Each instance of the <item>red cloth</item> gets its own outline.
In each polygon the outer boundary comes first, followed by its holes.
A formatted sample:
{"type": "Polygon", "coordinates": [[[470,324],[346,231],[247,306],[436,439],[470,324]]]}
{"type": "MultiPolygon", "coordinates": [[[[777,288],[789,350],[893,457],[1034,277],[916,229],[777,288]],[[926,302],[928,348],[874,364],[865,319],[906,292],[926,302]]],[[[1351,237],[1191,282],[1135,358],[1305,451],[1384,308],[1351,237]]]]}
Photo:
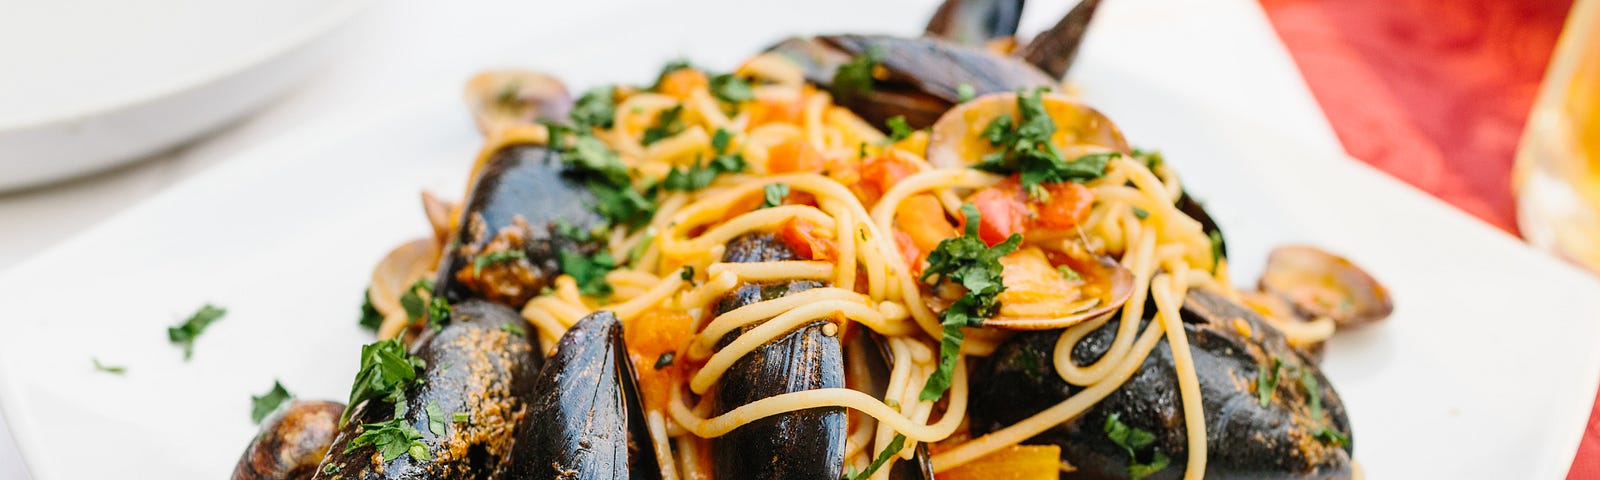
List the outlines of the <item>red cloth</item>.
{"type": "MultiPolygon", "coordinates": [[[[1517,142],[1572,0],[1260,0],[1265,10],[1349,154],[1507,231],[1516,232],[1510,173],[1517,142]]],[[[1600,402],[1599,398],[1570,474],[1569,479],[1600,479],[1600,402]]]]}

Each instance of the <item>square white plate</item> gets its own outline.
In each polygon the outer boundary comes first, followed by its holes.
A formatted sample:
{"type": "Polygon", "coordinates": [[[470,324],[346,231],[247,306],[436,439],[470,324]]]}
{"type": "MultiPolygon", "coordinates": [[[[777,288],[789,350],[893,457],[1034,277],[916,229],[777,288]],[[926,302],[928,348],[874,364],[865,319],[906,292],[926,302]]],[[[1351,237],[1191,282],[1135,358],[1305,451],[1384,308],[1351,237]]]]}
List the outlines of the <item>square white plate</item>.
{"type": "MultiPolygon", "coordinates": [[[[154,475],[178,479],[224,478],[254,430],[249,420],[249,395],[265,392],[276,378],[301,397],[345,399],[360,345],[372,339],[354,322],[371,267],[393,244],[428,233],[416,196],[420,188],[455,196],[479,142],[453,91],[418,91],[406,102],[332,117],[242,155],[133,209],[0,277],[7,332],[0,334],[0,401],[36,480],[154,475]],[[199,340],[191,362],[165,340],[165,329],[209,301],[230,311],[199,340]],[[90,358],[129,367],[124,377],[94,371],[90,358]]],[[[1600,379],[1600,287],[1593,279],[1350,159],[1292,141],[1272,130],[1191,101],[1155,80],[1107,61],[1086,53],[1077,73],[1084,94],[1121,124],[1136,145],[1160,147],[1226,230],[1239,281],[1253,278],[1270,246],[1287,240],[1313,243],[1352,257],[1392,288],[1398,310],[1386,324],[1342,335],[1331,344],[1325,369],[1350,410],[1358,458],[1372,478],[1560,478],[1565,475],[1600,379]]],[[[857,2],[843,18],[824,13],[762,16],[762,8],[724,2],[734,18],[768,18],[772,23],[730,23],[705,30],[654,20],[662,9],[633,12],[618,20],[631,39],[671,38],[642,48],[599,34],[562,45],[540,66],[575,82],[648,81],[661,60],[681,51],[712,67],[724,68],[785,32],[862,30],[903,12],[904,5],[857,2]]]]}

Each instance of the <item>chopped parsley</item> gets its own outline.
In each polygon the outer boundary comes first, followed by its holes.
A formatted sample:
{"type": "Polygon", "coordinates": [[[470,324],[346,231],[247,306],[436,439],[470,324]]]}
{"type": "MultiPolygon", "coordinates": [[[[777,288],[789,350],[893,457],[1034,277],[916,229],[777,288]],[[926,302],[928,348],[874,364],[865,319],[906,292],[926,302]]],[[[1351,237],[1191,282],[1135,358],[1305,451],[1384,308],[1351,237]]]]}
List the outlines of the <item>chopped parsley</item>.
{"type": "Polygon", "coordinates": [[[1002,174],[1018,174],[1023,185],[1033,197],[1042,198],[1047,193],[1039,186],[1044,183],[1091,180],[1104,175],[1108,160],[1121,154],[1114,152],[1084,155],[1068,162],[1050,139],[1058,128],[1045,110],[1041,98],[1044,89],[1031,90],[1017,93],[1018,118],[1007,115],[997,117],[986,126],[982,134],[992,146],[1001,147],[1000,151],[985,155],[972,168],[1002,174]]]}
{"type": "Polygon", "coordinates": [[[981,222],[981,214],[972,203],[963,203],[961,210],[967,220],[966,229],[962,236],[942,240],[927,258],[929,265],[919,280],[928,284],[930,279],[953,281],[965,287],[968,292],[940,314],[943,333],[940,346],[940,362],[936,371],[931,375],[919,396],[923,401],[939,400],[949,388],[952,374],[965,335],[960,328],[981,326],[983,320],[993,315],[999,308],[995,297],[1006,289],[1002,282],[1000,258],[1017,250],[1022,239],[1021,234],[1013,234],[1004,242],[990,247],[979,237],[978,226],[981,222]]]}
{"type": "Polygon", "coordinates": [[[1148,218],[1149,212],[1139,207],[1133,207],[1133,213],[1138,219],[1142,220],[1148,218]]]}
{"type": "Polygon", "coordinates": [[[471,419],[470,413],[466,412],[457,412],[452,414],[452,423],[469,423],[471,419]]]}
{"type": "Polygon", "coordinates": [[[675,352],[670,351],[661,354],[656,361],[654,365],[654,369],[659,370],[670,366],[673,364],[675,357],[675,352]]]}
{"type": "Polygon", "coordinates": [[[783,204],[784,200],[790,193],[790,188],[787,184],[781,183],[774,183],[764,186],[764,201],[761,208],[775,207],[783,204]]]}
{"type": "Polygon", "coordinates": [[[379,451],[384,462],[391,461],[403,454],[408,454],[418,460],[431,460],[426,444],[421,441],[421,433],[401,418],[395,418],[385,422],[361,425],[361,433],[348,443],[344,453],[349,453],[360,447],[372,445],[379,451]]]}
{"type": "Polygon", "coordinates": [[[672,168],[660,185],[663,190],[692,191],[701,189],[711,184],[718,175],[725,173],[737,173],[745,170],[749,167],[741,154],[728,152],[732,134],[726,130],[719,128],[711,139],[711,144],[717,155],[707,164],[703,164],[698,161],[692,166],[682,169],[672,168]]]}
{"type": "Polygon", "coordinates": [[[896,434],[885,448],[864,471],[859,472],[855,472],[852,466],[845,478],[848,480],[857,480],[869,478],[878,470],[882,468],[892,458],[903,449],[906,438],[903,434],[896,434]]]}
{"type": "Polygon", "coordinates": [[[567,251],[559,251],[559,262],[562,272],[572,277],[576,282],[581,293],[593,297],[602,298],[612,294],[612,286],[605,281],[605,276],[617,267],[615,260],[608,252],[602,250],[591,257],[586,257],[580,254],[567,251]]]}
{"type": "Polygon", "coordinates": [[[1309,369],[1300,370],[1299,383],[1304,389],[1308,398],[1309,408],[1312,421],[1320,426],[1312,433],[1315,438],[1334,446],[1342,446],[1348,444],[1350,440],[1347,435],[1339,431],[1332,425],[1324,421],[1322,398],[1320,385],[1313,372],[1309,369]]]}
{"type": "Polygon", "coordinates": [[[691,265],[685,265],[680,273],[680,277],[683,281],[692,282],[695,275],[695,268],[691,265]]]}
{"type": "Polygon", "coordinates": [[[339,465],[334,463],[328,463],[323,467],[322,472],[325,475],[333,475],[339,471],[339,465]]]}
{"type": "Polygon", "coordinates": [[[428,416],[429,430],[437,437],[441,437],[445,435],[447,422],[442,410],[435,400],[430,400],[425,406],[425,412],[428,416]]]}
{"type": "Polygon", "coordinates": [[[627,185],[630,181],[627,167],[616,154],[600,139],[591,135],[580,135],[571,143],[571,148],[563,151],[562,159],[580,172],[614,185],[627,185]]]}
{"type": "Polygon", "coordinates": [[[587,185],[597,198],[595,209],[612,224],[636,227],[646,224],[653,216],[657,207],[654,201],[644,195],[630,185],[614,185],[591,180],[587,185]]]}
{"type": "Polygon", "coordinates": [[[347,423],[350,415],[361,403],[371,400],[389,403],[395,406],[397,411],[403,409],[405,388],[421,381],[416,371],[425,367],[424,361],[409,354],[398,338],[394,338],[365,345],[362,349],[360,367],[353,384],[347,407],[339,422],[341,426],[347,423]]]}
{"type": "Polygon", "coordinates": [[[1256,386],[1258,398],[1261,407],[1265,408],[1270,405],[1273,391],[1275,390],[1280,379],[1279,373],[1282,366],[1282,360],[1274,357],[1269,367],[1263,366],[1257,377],[1256,386]]]}
{"type": "Polygon", "coordinates": [[[852,98],[870,92],[875,82],[874,71],[882,62],[885,54],[881,48],[871,48],[861,53],[856,55],[837,69],[832,80],[832,92],[844,99],[852,98]]]}
{"type": "Polygon", "coordinates": [[[658,113],[654,124],[645,130],[642,135],[641,143],[646,146],[681,133],[685,128],[682,118],[683,108],[681,104],[662,110],[658,113]]]}
{"type": "Polygon", "coordinates": [[[646,231],[644,236],[633,248],[629,250],[627,261],[630,265],[638,263],[643,255],[654,242],[657,233],[654,227],[650,227],[646,231]]]}
{"type": "Polygon", "coordinates": [[[1164,469],[1169,465],[1170,459],[1159,450],[1152,450],[1153,454],[1150,463],[1139,463],[1138,458],[1138,452],[1152,445],[1155,440],[1154,435],[1147,431],[1129,426],[1120,421],[1119,414],[1114,413],[1107,417],[1103,429],[1109,439],[1115,444],[1123,448],[1128,454],[1130,458],[1126,473],[1131,479],[1140,480],[1164,469]]]}
{"type": "Polygon", "coordinates": [[[193,314],[182,324],[168,328],[169,341],[173,344],[182,346],[184,350],[184,360],[189,360],[192,356],[194,342],[208,326],[221,318],[226,314],[226,310],[207,303],[193,314]]]}
{"type": "Polygon", "coordinates": [[[1132,159],[1139,162],[1152,171],[1164,163],[1164,158],[1159,150],[1144,150],[1136,148],[1131,151],[1132,159]]]}
{"type": "Polygon", "coordinates": [[[423,299],[423,294],[429,294],[433,288],[433,282],[425,277],[414,282],[398,300],[407,314],[409,320],[413,322],[425,318],[428,312],[428,302],[423,299]]]}
{"type": "Polygon", "coordinates": [[[1081,280],[1081,276],[1068,265],[1058,265],[1056,268],[1057,270],[1065,280],[1072,281],[1077,281],[1081,280]]]}
{"type": "Polygon", "coordinates": [[[1207,233],[1213,256],[1213,262],[1210,273],[1215,274],[1217,269],[1226,257],[1226,253],[1224,249],[1222,237],[1220,231],[1214,230],[1207,233]]]}
{"type": "Polygon", "coordinates": [[[122,366],[104,364],[96,358],[92,357],[91,359],[95,370],[102,372],[118,375],[122,375],[126,373],[126,367],[122,366]]]}
{"type": "Polygon", "coordinates": [[[957,103],[963,103],[972,100],[976,95],[975,89],[971,84],[965,83],[960,83],[957,88],[957,103]]]}
{"type": "Polygon", "coordinates": [[[754,98],[753,90],[748,82],[743,79],[732,74],[725,74],[712,77],[709,82],[711,93],[719,100],[729,103],[738,103],[750,100],[754,98]]]}
{"type": "Polygon", "coordinates": [[[369,291],[363,291],[363,302],[361,308],[361,316],[359,320],[359,325],[364,328],[375,332],[381,325],[383,321],[383,316],[375,308],[371,302],[369,291]]]}
{"type": "Polygon", "coordinates": [[[504,323],[498,329],[514,335],[522,336],[526,336],[526,332],[518,325],[515,323],[504,323]]]}
{"type": "Polygon", "coordinates": [[[445,324],[450,318],[451,306],[447,299],[440,295],[431,298],[428,304],[428,320],[429,326],[436,330],[442,329],[445,324]]]}
{"type": "Polygon", "coordinates": [[[580,132],[586,133],[593,128],[609,128],[613,125],[615,116],[614,88],[607,86],[590,90],[583,94],[575,103],[570,115],[573,123],[580,132]]]}
{"type": "Polygon", "coordinates": [[[903,115],[897,115],[886,120],[886,125],[889,129],[890,133],[887,142],[892,144],[909,137],[915,130],[910,127],[903,115]]]}
{"type": "Polygon", "coordinates": [[[500,250],[486,253],[475,256],[473,260],[473,276],[477,277],[485,266],[508,261],[526,259],[525,251],[514,249],[500,250]]]}
{"type": "Polygon", "coordinates": [[[263,419],[274,411],[285,401],[294,396],[284,388],[281,383],[275,380],[274,385],[269,391],[259,396],[251,396],[252,412],[251,417],[253,422],[259,424],[263,419]]]}

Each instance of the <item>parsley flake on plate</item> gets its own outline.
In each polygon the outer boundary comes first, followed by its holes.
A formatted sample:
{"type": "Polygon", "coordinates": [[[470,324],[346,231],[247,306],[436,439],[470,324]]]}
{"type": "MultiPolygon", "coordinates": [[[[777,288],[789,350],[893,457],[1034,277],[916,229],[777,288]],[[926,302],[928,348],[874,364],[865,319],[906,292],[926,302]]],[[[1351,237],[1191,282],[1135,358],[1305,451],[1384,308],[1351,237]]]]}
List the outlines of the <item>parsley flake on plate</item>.
{"type": "Polygon", "coordinates": [[[180,325],[167,328],[169,340],[172,344],[182,346],[184,350],[184,360],[189,360],[192,356],[194,342],[210,325],[220,319],[226,314],[226,310],[207,303],[180,325]]]}
{"type": "Polygon", "coordinates": [[[252,410],[251,417],[253,422],[259,424],[263,419],[274,411],[285,401],[288,400],[294,396],[284,388],[281,383],[275,380],[272,388],[267,392],[261,395],[251,397],[252,405],[252,410]]]}

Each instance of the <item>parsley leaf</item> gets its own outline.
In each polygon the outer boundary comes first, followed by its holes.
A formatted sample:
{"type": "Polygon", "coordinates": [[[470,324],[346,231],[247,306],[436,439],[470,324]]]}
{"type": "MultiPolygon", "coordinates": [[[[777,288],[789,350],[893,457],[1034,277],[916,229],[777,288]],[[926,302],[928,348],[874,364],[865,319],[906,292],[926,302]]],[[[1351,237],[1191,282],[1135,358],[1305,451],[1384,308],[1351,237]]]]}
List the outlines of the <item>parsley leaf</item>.
{"type": "Polygon", "coordinates": [[[427,314],[428,303],[422,299],[424,294],[430,294],[433,287],[433,282],[426,278],[420,278],[409,287],[399,300],[399,302],[407,314],[409,320],[414,322],[424,318],[427,314]]]}
{"type": "Polygon", "coordinates": [[[1039,184],[1068,181],[1085,181],[1103,176],[1108,160],[1121,154],[1114,152],[1084,155],[1069,162],[1050,140],[1058,128],[1044,108],[1041,98],[1043,88],[1031,92],[1025,91],[1017,93],[1018,118],[1003,116],[995,118],[981,133],[992,146],[1002,147],[1000,151],[985,155],[972,168],[1002,174],[1019,174],[1021,182],[1031,195],[1037,198],[1046,195],[1039,184]]]}
{"type": "Polygon", "coordinates": [[[508,249],[489,252],[475,256],[473,262],[473,273],[474,277],[478,276],[483,267],[497,263],[514,260],[527,259],[526,255],[524,251],[517,249],[508,249]]]}
{"type": "Polygon", "coordinates": [[[207,303],[180,325],[167,328],[170,343],[183,346],[184,352],[184,360],[189,360],[192,356],[194,342],[198,337],[208,326],[221,318],[226,314],[226,310],[207,303]]]}
{"type": "Polygon", "coordinates": [[[97,358],[91,357],[94,368],[98,371],[118,375],[122,375],[126,373],[126,367],[122,366],[102,364],[97,358]]]}
{"type": "Polygon", "coordinates": [[[971,84],[965,83],[960,83],[957,88],[957,103],[963,103],[972,100],[976,95],[975,89],[971,84]]]}
{"type": "Polygon", "coordinates": [[[613,125],[615,116],[614,88],[607,86],[590,90],[583,94],[575,103],[569,115],[574,124],[580,132],[587,132],[594,128],[609,128],[613,125]]]}
{"type": "Polygon", "coordinates": [[[559,262],[562,272],[573,277],[576,282],[581,293],[593,297],[602,298],[612,294],[612,286],[605,281],[605,276],[617,267],[616,262],[608,252],[602,251],[590,257],[567,251],[560,251],[559,256],[559,262]]]}
{"type": "Polygon", "coordinates": [[[471,418],[470,413],[466,412],[456,412],[452,414],[452,419],[453,423],[466,423],[470,422],[471,418]]]}
{"type": "Polygon", "coordinates": [[[857,480],[869,478],[877,471],[883,467],[892,458],[903,449],[906,438],[903,434],[896,434],[885,448],[864,471],[847,474],[846,480],[857,480]]]}
{"type": "Polygon", "coordinates": [[[431,399],[425,406],[425,412],[428,417],[429,429],[436,437],[444,437],[446,430],[447,420],[437,402],[431,399]]]}
{"type": "Polygon", "coordinates": [[[397,337],[365,345],[362,349],[360,367],[353,384],[347,407],[339,422],[341,426],[348,422],[350,414],[363,402],[373,400],[398,405],[403,403],[405,388],[414,383],[422,381],[416,371],[425,367],[425,363],[422,359],[411,356],[397,337]]]}
{"type": "Polygon", "coordinates": [[[403,454],[409,454],[416,460],[431,460],[426,444],[421,441],[421,433],[401,418],[395,418],[385,422],[361,425],[362,432],[348,443],[344,453],[349,453],[360,447],[371,445],[377,448],[384,462],[391,461],[403,454]]]}
{"type": "Polygon", "coordinates": [[[1159,451],[1153,451],[1152,461],[1148,463],[1139,463],[1137,452],[1151,446],[1155,440],[1154,435],[1144,430],[1131,427],[1120,421],[1119,414],[1113,413],[1106,420],[1103,426],[1103,430],[1111,441],[1125,450],[1130,458],[1126,472],[1130,478],[1137,480],[1147,477],[1169,466],[1170,459],[1159,451]]]}
{"type": "Polygon", "coordinates": [[[294,396],[284,388],[276,379],[271,390],[259,396],[251,396],[252,412],[251,417],[253,422],[259,424],[264,418],[275,410],[285,401],[294,396]]]}
{"type": "Polygon", "coordinates": [[[1145,166],[1152,171],[1164,163],[1164,158],[1159,150],[1144,150],[1136,148],[1131,151],[1131,157],[1145,166]]]}
{"type": "Polygon", "coordinates": [[[1015,251],[1020,245],[1022,238],[1020,234],[1014,234],[1000,244],[990,247],[979,238],[978,226],[981,222],[981,214],[973,204],[965,203],[960,208],[968,222],[963,236],[945,239],[927,257],[929,265],[919,280],[928,283],[931,278],[956,282],[966,288],[968,292],[941,313],[941,323],[944,327],[940,347],[940,364],[928,380],[919,396],[923,400],[937,400],[949,389],[954,367],[964,338],[961,328],[981,326],[984,319],[993,315],[999,309],[995,298],[1006,289],[1002,282],[1000,258],[1015,251]]]}
{"type": "Polygon", "coordinates": [[[719,100],[729,103],[738,103],[754,99],[753,91],[749,83],[745,80],[732,74],[723,74],[711,78],[709,82],[711,93],[719,100]]]}
{"type": "Polygon", "coordinates": [[[563,151],[562,159],[583,174],[588,174],[615,185],[627,185],[629,181],[628,168],[612,150],[601,140],[591,135],[579,135],[572,144],[570,149],[563,151]]]}
{"type": "Polygon", "coordinates": [[[657,233],[653,227],[647,229],[644,236],[628,253],[627,263],[631,265],[637,264],[650,246],[654,243],[657,233]]]}
{"type": "Polygon", "coordinates": [[[1282,366],[1282,360],[1274,357],[1270,367],[1263,367],[1257,376],[1256,388],[1260,406],[1264,408],[1270,405],[1273,391],[1275,390],[1280,378],[1279,372],[1282,366]]]}
{"type": "Polygon", "coordinates": [[[1320,385],[1313,372],[1308,369],[1300,370],[1299,381],[1300,385],[1305,391],[1308,398],[1310,415],[1313,422],[1322,425],[1312,433],[1314,437],[1334,446],[1341,446],[1349,443],[1349,437],[1324,421],[1322,398],[1320,385]]]}
{"type": "Polygon", "coordinates": [[[505,323],[500,326],[499,329],[508,333],[515,335],[522,336],[526,335],[525,331],[518,325],[515,323],[505,323]]]}
{"type": "Polygon", "coordinates": [[[915,130],[910,127],[903,115],[897,115],[886,120],[886,125],[891,130],[887,142],[891,144],[909,137],[915,130]]]}
{"type": "Polygon", "coordinates": [[[1226,254],[1223,247],[1223,240],[1220,231],[1214,230],[1207,233],[1213,256],[1213,263],[1210,270],[1212,274],[1216,274],[1217,269],[1226,257],[1226,254]]]}
{"type": "Polygon", "coordinates": [[[1072,281],[1079,281],[1082,277],[1068,265],[1058,265],[1056,268],[1057,270],[1065,280],[1072,281]]]}
{"type": "Polygon", "coordinates": [[[383,321],[383,316],[377,311],[371,302],[369,292],[363,291],[363,303],[361,307],[361,316],[359,320],[359,325],[364,328],[375,332],[381,325],[383,321]]]}
{"type": "Polygon", "coordinates": [[[761,208],[775,207],[783,204],[784,200],[789,194],[790,188],[787,184],[781,183],[774,183],[764,186],[764,201],[761,208]]]}
{"type": "Polygon", "coordinates": [[[587,186],[595,194],[597,201],[595,208],[610,224],[634,227],[641,226],[649,222],[657,208],[656,203],[629,185],[614,185],[596,181],[590,181],[587,186]]]}
{"type": "Polygon", "coordinates": [[[832,91],[841,98],[848,99],[870,92],[876,80],[872,72],[881,64],[885,55],[883,49],[874,47],[856,55],[837,69],[831,83],[832,91]]]}
{"type": "Polygon", "coordinates": [[[674,136],[682,132],[685,128],[682,119],[683,106],[681,104],[659,111],[655,123],[643,132],[641,140],[642,145],[649,145],[666,138],[674,136]]]}

